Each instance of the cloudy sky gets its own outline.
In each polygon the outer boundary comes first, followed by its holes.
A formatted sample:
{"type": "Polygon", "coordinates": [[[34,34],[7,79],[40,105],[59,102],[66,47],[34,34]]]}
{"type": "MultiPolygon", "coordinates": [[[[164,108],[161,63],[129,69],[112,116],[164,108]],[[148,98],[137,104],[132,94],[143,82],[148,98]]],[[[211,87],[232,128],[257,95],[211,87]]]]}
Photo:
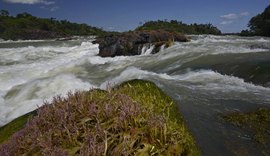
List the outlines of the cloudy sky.
{"type": "Polygon", "coordinates": [[[250,18],[260,13],[265,9],[267,5],[270,5],[270,0],[0,0],[0,9],[4,9],[9,11],[11,15],[15,15],[18,13],[27,12],[39,17],[44,17],[48,18],[53,17],[61,20],[66,19],[73,22],[84,23],[95,26],[101,27],[106,30],[126,31],[127,30],[133,29],[139,25],[139,23],[150,20],[165,19],[169,20],[174,19],[190,24],[191,23],[211,23],[219,28],[223,32],[238,32],[247,28],[247,24],[250,18]]]}

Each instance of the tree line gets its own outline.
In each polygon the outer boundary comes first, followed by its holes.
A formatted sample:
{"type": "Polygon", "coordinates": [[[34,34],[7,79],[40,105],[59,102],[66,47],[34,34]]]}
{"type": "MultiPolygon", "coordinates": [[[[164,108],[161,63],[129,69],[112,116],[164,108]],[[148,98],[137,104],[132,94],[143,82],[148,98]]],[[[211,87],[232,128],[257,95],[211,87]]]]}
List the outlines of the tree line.
{"type": "Polygon", "coordinates": [[[137,27],[136,30],[156,30],[161,29],[172,32],[178,32],[186,34],[206,34],[221,35],[221,31],[216,27],[209,23],[210,24],[196,24],[198,23],[190,24],[186,24],[180,21],[174,20],[169,21],[165,20],[158,20],[156,21],[150,21],[146,22],[141,26],[137,27]]]}
{"type": "Polygon", "coordinates": [[[240,35],[245,36],[266,36],[270,37],[270,5],[268,6],[267,6],[263,12],[251,18],[248,24],[249,30],[245,30],[241,31],[240,35]]]}
{"type": "Polygon", "coordinates": [[[31,39],[45,38],[51,38],[71,36],[78,35],[82,36],[85,35],[97,35],[97,36],[101,35],[105,33],[102,29],[95,27],[90,26],[86,24],[79,24],[70,22],[66,20],[57,20],[54,18],[39,18],[32,15],[26,12],[18,14],[15,16],[10,16],[8,11],[6,10],[1,10],[0,13],[0,38],[5,39],[14,39],[12,40],[21,39],[27,39],[27,37],[31,39]],[[36,34],[34,37],[34,32],[36,34]],[[36,38],[35,37],[36,35],[38,37],[36,38]]]}
{"type": "MultiPolygon", "coordinates": [[[[76,35],[80,36],[89,35],[102,36],[108,33],[100,28],[87,25],[88,24],[79,24],[70,22],[67,20],[57,20],[53,17],[49,18],[39,18],[32,15],[26,12],[18,14],[15,16],[11,16],[7,10],[0,10],[0,38],[5,39],[10,39],[14,40],[21,39],[42,39],[63,37],[76,35]]],[[[222,35],[221,31],[216,27],[209,23],[207,24],[186,24],[180,21],[174,20],[159,20],[155,21],[148,21],[143,24],[135,29],[135,31],[144,30],[155,30],[162,29],[171,32],[178,32],[186,34],[205,34],[222,35]]],[[[265,8],[263,12],[251,18],[248,24],[249,29],[241,31],[238,35],[245,36],[270,36],[270,5],[265,8]]]]}

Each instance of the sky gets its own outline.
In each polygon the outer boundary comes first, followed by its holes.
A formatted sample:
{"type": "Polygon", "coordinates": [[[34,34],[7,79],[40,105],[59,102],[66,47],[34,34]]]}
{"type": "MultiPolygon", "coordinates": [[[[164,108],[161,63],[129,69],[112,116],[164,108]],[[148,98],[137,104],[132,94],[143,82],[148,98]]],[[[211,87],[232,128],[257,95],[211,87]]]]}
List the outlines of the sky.
{"type": "Polygon", "coordinates": [[[68,20],[72,22],[83,23],[93,26],[99,27],[105,30],[116,31],[122,31],[133,30],[142,23],[151,20],[177,20],[188,24],[195,23],[205,24],[210,23],[219,28],[224,33],[239,32],[244,29],[247,29],[247,25],[250,18],[262,12],[270,4],[270,0],[0,0],[0,9],[9,10],[10,15],[14,16],[19,13],[26,12],[38,17],[49,18],[53,17],[59,20],[68,20]]]}

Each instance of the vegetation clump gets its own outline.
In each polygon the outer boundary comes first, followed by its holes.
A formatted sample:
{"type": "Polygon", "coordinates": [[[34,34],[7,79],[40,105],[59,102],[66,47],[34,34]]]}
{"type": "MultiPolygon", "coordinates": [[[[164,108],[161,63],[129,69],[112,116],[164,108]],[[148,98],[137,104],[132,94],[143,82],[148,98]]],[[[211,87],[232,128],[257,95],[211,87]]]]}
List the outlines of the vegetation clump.
{"type": "Polygon", "coordinates": [[[0,151],[1,155],[200,155],[192,137],[185,126],[182,119],[177,111],[175,103],[157,87],[151,82],[139,80],[135,80],[125,83],[115,88],[104,91],[100,90],[78,91],[73,94],[69,93],[67,98],[56,96],[51,104],[46,104],[38,109],[37,115],[30,120],[25,126],[0,146],[0,151]]]}
{"type": "Polygon", "coordinates": [[[261,108],[253,112],[241,113],[235,113],[229,114],[225,116],[224,117],[225,120],[239,127],[247,129],[253,133],[253,139],[263,144],[265,144],[270,143],[270,109],[268,108],[261,108]]]}
{"type": "Polygon", "coordinates": [[[136,31],[143,30],[161,30],[159,29],[165,30],[171,32],[177,32],[185,34],[206,34],[221,35],[221,31],[216,27],[211,24],[198,24],[196,23],[188,25],[180,21],[174,20],[169,21],[165,20],[159,20],[157,21],[150,21],[146,22],[141,26],[135,29],[136,31]]]}

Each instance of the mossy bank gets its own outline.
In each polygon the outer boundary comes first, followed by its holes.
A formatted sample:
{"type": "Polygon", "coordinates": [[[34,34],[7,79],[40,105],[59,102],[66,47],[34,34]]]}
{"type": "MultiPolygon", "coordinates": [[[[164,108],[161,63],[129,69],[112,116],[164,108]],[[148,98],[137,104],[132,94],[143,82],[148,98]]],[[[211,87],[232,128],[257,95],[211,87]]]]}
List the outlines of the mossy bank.
{"type": "Polygon", "coordinates": [[[260,108],[260,109],[250,112],[243,112],[227,114],[224,118],[227,121],[235,125],[236,126],[240,127],[251,133],[252,137],[253,140],[263,144],[270,144],[270,108],[260,108]]]}
{"type": "Polygon", "coordinates": [[[53,154],[62,155],[200,155],[199,151],[193,138],[185,125],[174,101],[160,90],[154,83],[148,81],[138,80],[134,80],[123,83],[115,88],[108,89],[107,91],[100,90],[80,91],[68,94],[67,98],[55,97],[51,104],[46,104],[37,110],[37,114],[32,117],[32,113],[17,120],[0,129],[0,138],[5,138],[0,146],[0,151],[1,155],[49,155],[53,154]],[[13,126],[17,132],[10,137],[12,131],[14,133],[13,126]],[[29,119],[25,126],[24,124],[29,119]]]}

